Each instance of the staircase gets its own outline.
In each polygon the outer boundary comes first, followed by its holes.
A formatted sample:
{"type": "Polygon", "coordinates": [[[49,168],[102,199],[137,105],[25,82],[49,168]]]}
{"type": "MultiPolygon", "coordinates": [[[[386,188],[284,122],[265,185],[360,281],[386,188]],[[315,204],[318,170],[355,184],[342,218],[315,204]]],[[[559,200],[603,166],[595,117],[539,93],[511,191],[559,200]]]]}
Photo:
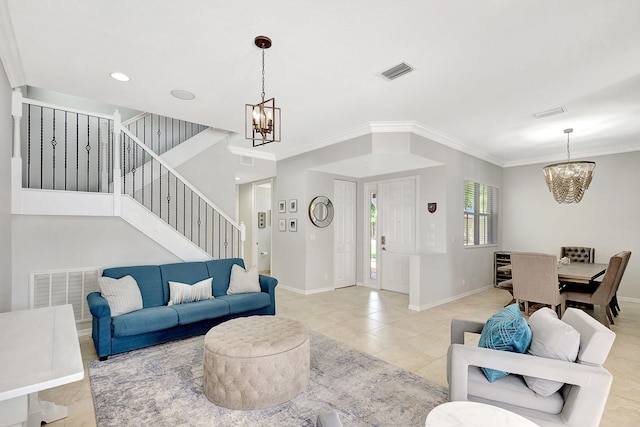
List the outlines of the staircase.
{"type": "Polygon", "coordinates": [[[181,259],[188,260],[201,260],[243,256],[242,246],[243,234],[241,227],[179,173],[163,158],[173,149],[186,141],[205,138],[224,139],[226,135],[198,124],[146,113],[123,122],[117,110],[111,115],[73,109],[25,98],[17,89],[13,94],[12,112],[14,119],[14,152],[12,162],[13,199],[12,206],[13,214],[107,216],[119,216],[181,259]]]}

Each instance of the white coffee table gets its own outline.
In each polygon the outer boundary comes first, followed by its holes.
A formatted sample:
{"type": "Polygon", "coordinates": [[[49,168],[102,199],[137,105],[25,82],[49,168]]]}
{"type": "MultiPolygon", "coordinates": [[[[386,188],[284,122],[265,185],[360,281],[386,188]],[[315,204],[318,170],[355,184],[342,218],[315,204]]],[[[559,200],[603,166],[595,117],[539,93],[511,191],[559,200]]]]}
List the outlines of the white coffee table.
{"type": "Polygon", "coordinates": [[[50,422],[67,417],[67,407],[49,402],[39,401],[36,392],[83,379],[84,371],[73,310],[71,304],[37,309],[0,313],[0,426],[40,426],[41,421],[50,422]]]}
{"type": "Polygon", "coordinates": [[[538,427],[538,425],[527,419],[517,414],[498,407],[486,404],[468,401],[458,401],[454,402],[448,402],[435,407],[428,415],[425,422],[425,427],[485,427],[489,425],[493,427],[538,427]]]}

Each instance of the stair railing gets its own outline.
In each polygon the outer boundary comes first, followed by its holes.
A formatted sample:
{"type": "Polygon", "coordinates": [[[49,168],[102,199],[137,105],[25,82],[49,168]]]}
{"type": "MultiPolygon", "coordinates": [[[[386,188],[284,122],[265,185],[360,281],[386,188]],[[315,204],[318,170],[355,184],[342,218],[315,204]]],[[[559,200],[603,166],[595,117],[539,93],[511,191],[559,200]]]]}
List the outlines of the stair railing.
{"type": "Polygon", "coordinates": [[[148,147],[152,149],[157,154],[161,155],[194,136],[207,129],[207,126],[183,120],[176,119],[149,113],[142,113],[122,122],[122,126],[131,132],[148,147]]]}
{"type": "Polygon", "coordinates": [[[192,185],[130,131],[124,128],[120,147],[122,171],[122,193],[129,195],[184,236],[203,249],[214,258],[241,257],[242,244],[240,227],[201,192],[192,185]]]}
{"type": "MultiPolygon", "coordinates": [[[[243,257],[243,233],[240,226],[168,164],[129,129],[124,127],[117,111],[110,115],[73,109],[22,97],[20,90],[14,90],[12,112],[14,123],[13,162],[22,182],[22,188],[28,188],[69,191],[114,193],[114,211],[119,212],[119,196],[125,194],[131,197],[214,258],[243,257]]],[[[191,133],[182,131],[182,138],[191,133]]],[[[175,135],[175,141],[180,140],[180,135],[175,135]]]]}

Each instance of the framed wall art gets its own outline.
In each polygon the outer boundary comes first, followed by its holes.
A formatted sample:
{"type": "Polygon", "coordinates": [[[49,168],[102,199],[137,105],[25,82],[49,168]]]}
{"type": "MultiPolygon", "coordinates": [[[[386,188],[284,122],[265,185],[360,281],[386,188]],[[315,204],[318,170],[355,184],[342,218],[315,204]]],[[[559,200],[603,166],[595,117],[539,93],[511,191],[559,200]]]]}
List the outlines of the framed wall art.
{"type": "Polygon", "coordinates": [[[278,230],[281,232],[285,232],[286,230],[286,219],[279,219],[278,224],[278,230]]]}
{"type": "Polygon", "coordinates": [[[293,213],[296,212],[297,212],[297,199],[290,199],[289,202],[289,212],[293,213]]]}
{"type": "Polygon", "coordinates": [[[282,200],[278,201],[278,213],[286,213],[286,202],[285,200],[282,200]]]}
{"type": "Polygon", "coordinates": [[[297,219],[293,218],[292,218],[288,220],[289,224],[289,231],[292,232],[296,232],[297,230],[297,219]]]}

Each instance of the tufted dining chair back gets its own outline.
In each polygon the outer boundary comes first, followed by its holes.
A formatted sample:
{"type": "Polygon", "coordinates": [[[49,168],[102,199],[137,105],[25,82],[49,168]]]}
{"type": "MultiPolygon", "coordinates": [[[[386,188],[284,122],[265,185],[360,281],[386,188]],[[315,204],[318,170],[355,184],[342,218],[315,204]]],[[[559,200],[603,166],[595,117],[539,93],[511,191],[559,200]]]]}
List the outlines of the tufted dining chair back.
{"type": "Polygon", "coordinates": [[[561,257],[568,257],[572,262],[576,262],[595,263],[595,249],[590,247],[567,246],[563,246],[561,249],[561,257]]]}

